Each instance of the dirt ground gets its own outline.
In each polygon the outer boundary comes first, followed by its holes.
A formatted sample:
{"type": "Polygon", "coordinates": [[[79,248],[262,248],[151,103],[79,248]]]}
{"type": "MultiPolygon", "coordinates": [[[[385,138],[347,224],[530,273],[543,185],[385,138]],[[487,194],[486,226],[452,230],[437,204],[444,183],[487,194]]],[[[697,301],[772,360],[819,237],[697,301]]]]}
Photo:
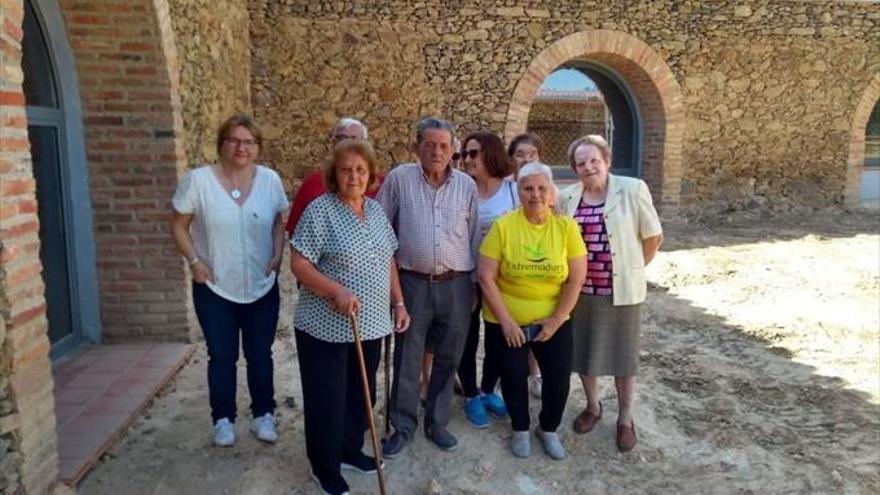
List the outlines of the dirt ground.
{"type": "MultiPolygon", "coordinates": [[[[614,445],[616,402],[611,381],[602,382],[606,416],[594,431],[582,437],[571,432],[571,421],[584,405],[584,394],[575,379],[560,434],[570,456],[559,463],[548,458],[534,441],[530,460],[515,459],[508,451],[509,423],[496,420],[487,430],[475,430],[465,422],[459,396],[450,429],[461,440],[457,451],[444,454],[419,434],[404,456],[387,463],[389,493],[405,494],[768,493],[880,493],[880,215],[826,211],[810,215],[777,217],[756,213],[666,224],[667,242],[649,270],[649,296],[644,308],[641,364],[635,415],[640,441],[633,453],[619,454],[614,445]]],[[[277,394],[281,439],[276,446],[261,445],[247,431],[249,416],[243,365],[239,368],[239,444],[226,450],[212,447],[203,344],[191,361],[78,487],[81,494],[231,494],[319,494],[309,477],[302,428],[301,392],[290,324],[295,301],[292,279],[286,275],[281,328],[275,345],[277,394]]],[[[377,493],[375,477],[345,474],[355,493],[377,493]]],[[[532,402],[533,419],[539,404],[532,402]]]]}

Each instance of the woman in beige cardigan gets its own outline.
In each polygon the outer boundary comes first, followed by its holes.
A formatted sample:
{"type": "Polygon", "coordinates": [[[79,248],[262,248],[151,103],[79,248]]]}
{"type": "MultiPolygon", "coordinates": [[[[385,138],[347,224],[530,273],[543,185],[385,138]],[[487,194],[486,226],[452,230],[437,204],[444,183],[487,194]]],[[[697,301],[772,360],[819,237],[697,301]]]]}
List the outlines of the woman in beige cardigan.
{"type": "Polygon", "coordinates": [[[646,184],[638,179],[611,174],[610,147],[602,137],[590,134],[575,141],[568,148],[568,161],[580,180],[562,191],[560,201],[561,210],[576,219],[588,250],[588,271],[573,315],[574,339],[574,371],[579,372],[587,400],[587,406],[574,421],[574,431],[580,434],[589,433],[602,417],[602,407],[598,392],[598,376],[614,375],[618,398],[617,447],[622,453],[635,447],[637,439],[632,413],[635,379],[638,369],[638,347],[641,305],[646,295],[645,267],[655,256],[663,239],[661,225],[646,184]]]}

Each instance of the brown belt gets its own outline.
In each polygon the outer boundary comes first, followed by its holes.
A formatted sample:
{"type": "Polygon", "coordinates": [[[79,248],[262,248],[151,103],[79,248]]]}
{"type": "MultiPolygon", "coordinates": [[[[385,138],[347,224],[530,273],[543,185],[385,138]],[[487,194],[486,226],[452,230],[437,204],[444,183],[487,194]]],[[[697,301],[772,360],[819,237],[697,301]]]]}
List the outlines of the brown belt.
{"type": "Polygon", "coordinates": [[[427,274],[411,270],[401,269],[402,273],[433,282],[443,282],[448,281],[460,275],[468,273],[466,272],[451,270],[438,274],[427,274]]]}

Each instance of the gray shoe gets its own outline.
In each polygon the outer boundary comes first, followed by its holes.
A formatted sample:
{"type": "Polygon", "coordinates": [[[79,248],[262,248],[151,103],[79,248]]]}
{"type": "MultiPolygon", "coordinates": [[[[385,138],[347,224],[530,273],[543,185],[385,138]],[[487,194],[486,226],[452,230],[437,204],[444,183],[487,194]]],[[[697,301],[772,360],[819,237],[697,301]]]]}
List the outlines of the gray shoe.
{"type": "Polygon", "coordinates": [[[235,436],[235,425],[227,418],[221,418],[214,424],[214,445],[221,447],[229,447],[234,445],[236,439],[235,436]]]}
{"type": "Polygon", "coordinates": [[[511,441],[511,449],[514,455],[519,458],[528,458],[530,454],[530,437],[528,431],[514,431],[511,441]]]}
{"type": "Polygon", "coordinates": [[[442,450],[447,451],[451,451],[455,449],[457,445],[457,439],[442,426],[438,425],[432,425],[425,428],[426,437],[438,446],[442,450]]]}
{"type": "Polygon", "coordinates": [[[540,428],[536,428],[535,432],[537,437],[540,439],[546,454],[555,460],[563,460],[566,456],[566,450],[562,445],[558,435],[556,432],[548,432],[542,431],[540,428]]]}
{"type": "Polygon", "coordinates": [[[278,439],[278,434],[275,427],[275,423],[273,413],[267,413],[264,415],[253,419],[250,429],[253,434],[261,441],[269,443],[275,443],[278,439]]]}
{"type": "Polygon", "coordinates": [[[383,443],[382,452],[382,456],[387,459],[392,459],[401,453],[408,443],[408,439],[406,435],[400,431],[396,431],[383,443]]]}

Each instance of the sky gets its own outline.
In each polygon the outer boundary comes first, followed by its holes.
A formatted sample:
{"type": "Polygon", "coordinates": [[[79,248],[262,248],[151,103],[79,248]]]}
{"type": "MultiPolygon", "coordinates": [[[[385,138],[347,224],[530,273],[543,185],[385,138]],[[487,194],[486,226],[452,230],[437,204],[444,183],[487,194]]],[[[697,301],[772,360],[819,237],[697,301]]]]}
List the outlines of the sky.
{"type": "Polygon", "coordinates": [[[596,89],[595,84],[588,77],[578,70],[572,69],[561,69],[551,73],[543,83],[540,89],[543,90],[568,91],[572,91],[588,89],[592,90],[596,89]]]}

